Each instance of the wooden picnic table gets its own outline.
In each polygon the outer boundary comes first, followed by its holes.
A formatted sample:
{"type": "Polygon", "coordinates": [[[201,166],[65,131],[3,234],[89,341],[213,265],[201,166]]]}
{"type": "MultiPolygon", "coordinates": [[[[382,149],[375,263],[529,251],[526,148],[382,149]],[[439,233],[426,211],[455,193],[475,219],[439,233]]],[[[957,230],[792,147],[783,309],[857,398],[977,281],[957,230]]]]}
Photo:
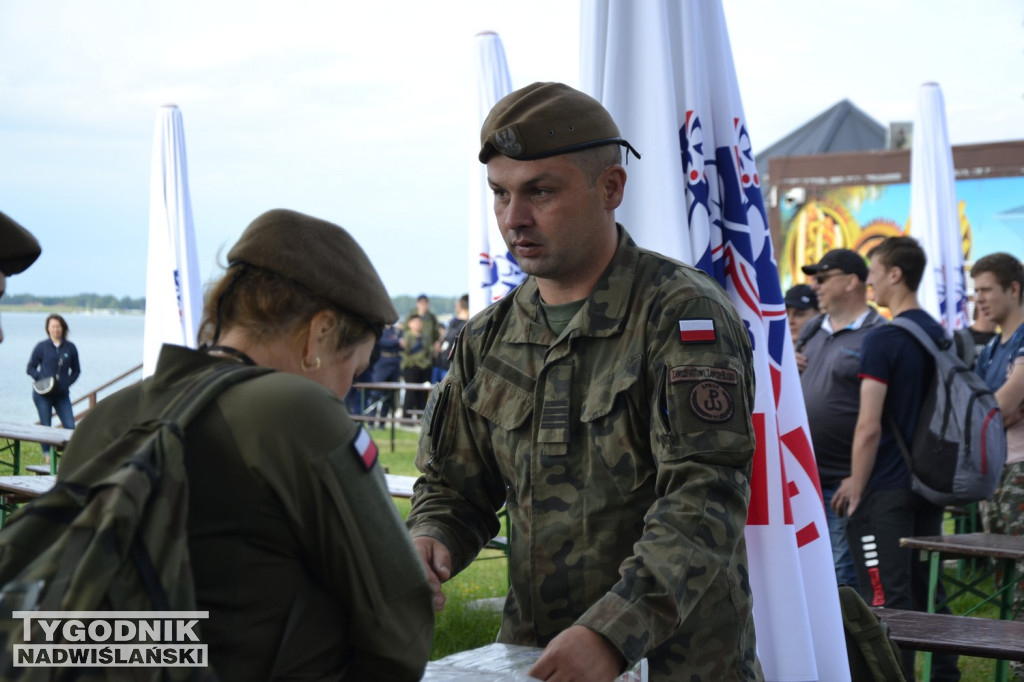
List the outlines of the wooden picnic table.
{"type": "MultiPolygon", "coordinates": [[[[1013,590],[1020,577],[1016,571],[1017,562],[1024,561],[1024,536],[976,532],[946,535],[909,537],[900,539],[900,546],[924,552],[929,560],[928,613],[934,613],[960,595],[971,594],[979,598],[979,602],[959,617],[968,616],[984,604],[995,601],[999,604],[999,620],[1013,620],[1012,610],[1013,590]],[[936,604],[937,583],[942,572],[942,558],[944,556],[982,558],[992,560],[984,562],[968,577],[944,575],[943,580],[947,587],[946,600],[936,604]],[[993,581],[993,590],[989,593],[983,586],[990,577],[993,581]]],[[[1007,679],[1007,659],[1002,659],[997,663],[995,679],[999,682],[1007,679]]],[[[930,674],[931,653],[926,653],[923,682],[928,682],[930,674]]]]}
{"type": "MultiPolygon", "coordinates": [[[[1,463],[12,467],[12,474],[17,475],[21,472],[21,442],[32,442],[50,446],[59,450],[63,450],[71,436],[72,430],[55,427],[4,421],[0,421],[0,453],[10,452],[12,456],[10,461],[0,460],[1,463]]],[[[51,474],[56,474],[57,456],[51,456],[51,474]]]]}
{"type": "MultiPolygon", "coordinates": [[[[53,488],[56,482],[56,475],[15,475],[11,476],[0,476],[0,527],[2,527],[7,515],[15,509],[18,504],[22,504],[43,494],[53,488]]],[[[405,498],[411,498],[416,477],[403,475],[385,474],[389,493],[394,497],[405,498]]]]}

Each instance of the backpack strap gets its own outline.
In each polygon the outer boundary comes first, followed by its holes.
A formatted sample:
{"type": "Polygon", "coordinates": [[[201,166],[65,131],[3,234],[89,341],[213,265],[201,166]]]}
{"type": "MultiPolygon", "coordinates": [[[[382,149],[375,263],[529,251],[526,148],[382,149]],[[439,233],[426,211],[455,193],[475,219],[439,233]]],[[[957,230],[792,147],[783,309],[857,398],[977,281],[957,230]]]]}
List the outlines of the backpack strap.
{"type": "MultiPolygon", "coordinates": [[[[938,345],[934,340],[919,324],[908,318],[896,316],[888,323],[892,326],[897,327],[905,331],[915,338],[925,351],[932,355],[947,350],[938,345]]],[[[908,472],[913,472],[913,468],[911,456],[907,443],[903,438],[892,412],[886,411],[888,425],[904,459],[908,472]]]]}
{"type": "Polygon", "coordinates": [[[216,398],[232,386],[247,380],[274,371],[270,368],[237,364],[233,362],[224,362],[215,364],[203,372],[184,388],[179,391],[178,396],[159,414],[159,419],[169,421],[177,425],[182,430],[216,398]]]}
{"type": "Polygon", "coordinates": [[[801,331],[798,337],[796,351],[801,352],[811,338],[820,330],[828,313],[822,313],[807,323],[801,331]]]}

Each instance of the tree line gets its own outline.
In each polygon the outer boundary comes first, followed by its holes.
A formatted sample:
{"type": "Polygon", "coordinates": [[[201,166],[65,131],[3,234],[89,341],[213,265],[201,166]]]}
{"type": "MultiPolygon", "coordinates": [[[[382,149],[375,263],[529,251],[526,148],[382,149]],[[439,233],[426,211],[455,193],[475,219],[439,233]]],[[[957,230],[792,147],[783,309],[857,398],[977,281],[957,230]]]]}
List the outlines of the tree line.
{"type": "MultiPolygon", "coordinates": [[[[3,297],[3,307],[64,309],[145,311],[145,298],[120,297],[90,293],[82,293],[75,295],[47,296],[38,296],[31,294],[13,294],[3,297]]],[[[430,297],[431,311],[440,316],[454,313],[454,303],[457,297],[430,297]]],[[[402,316],[415,309],[416,297],[408,295],[392,297],[395,308],[402,316]]]]}
{"type": "Polygon", "coordinates": [[[145,307],[145,298],[118,297],[111,295],[104,295],[93,293],[81,293],[76,295],[40,296],[29,294],[12,294],[4,297],[3,301],[4,307],[25,307],[57,308],[68,309],[144,311],[145,307]]]}

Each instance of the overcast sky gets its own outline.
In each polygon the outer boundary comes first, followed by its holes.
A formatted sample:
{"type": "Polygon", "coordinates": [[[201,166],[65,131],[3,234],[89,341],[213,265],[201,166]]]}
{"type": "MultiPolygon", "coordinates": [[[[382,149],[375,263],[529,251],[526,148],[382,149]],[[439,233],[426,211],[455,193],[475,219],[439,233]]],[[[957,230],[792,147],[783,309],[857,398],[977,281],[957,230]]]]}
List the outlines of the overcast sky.
{"type": "MultiPolygon", "coordinates": [[[[183,113],[192,203],[202,280],[216,276],[227,250],[252,218],[271,207],[292,208],[345,225],[370,254],[391,294],[459,295],[468,289],[465,243],[469,185],[477,145],[474,34],[493,29],[504,41],[514,88],[542,79],[579,84],[579,0],[433,0],[268,2],[261,0],[181,0],[171,3],[142,0],[3,0],[0,4],[0,208],[36,233],[44,255],[29,271],[8,280],[8,293],[144,295],[151,155],[156,112],[163,103],[176,103],[183,113]]],[[[739,82],[755,154],[845,97],[881,123],[913,120],[919,84],[935,80],[943,89],[953,145],[1024,138],[1024,4],[1019,0],[986,0],[966,6],[952,0],[866,0],[841,6],[816,0],[724,0],[739,82]]]]}

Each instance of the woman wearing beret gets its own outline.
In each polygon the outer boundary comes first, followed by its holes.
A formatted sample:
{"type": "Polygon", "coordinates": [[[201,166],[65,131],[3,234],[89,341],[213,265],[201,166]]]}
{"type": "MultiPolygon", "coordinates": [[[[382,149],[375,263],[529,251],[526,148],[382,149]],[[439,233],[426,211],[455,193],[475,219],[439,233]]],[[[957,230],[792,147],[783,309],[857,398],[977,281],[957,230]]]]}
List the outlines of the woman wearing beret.
{"type": "MultiPolygon", "coordinates": [[[[51,426],[52,415],[55,410],[63,428],[74,429],[75,421],[69,394],[70,387],[79,377],[81,372],[77,347],[67,339],[69,329],[67,323],[61,315],[51,314],[46,318],[45,327],[48,338],[38,343],[31,353],[27,368],[27,372],[35,382],[45,381],[33,384],[32,397],[42,425],[51,426]],[[47,380],[53,377],[52,383],[47,380]]],[[[50,446],[44,444],[41,449],[48,463],[50,446]]]]}
{"type": "Polygon", "coordinates": [[[277,369],[229,388],[188,425],[185,436],[189,487],[188,538],[198,606],[210,614],[200,625],[202,642],[209,645],[209,660],[219,679],[418,680],[422,676],[432,643],[433,615],[430,588],[398,512],[390,498],[372,439],[349,418],[342,401],[353,380],[369,364],[372,348],[383,326],[398,319],[387,292],[362,249],[341,227],[293,211],[273,210],[258,217],[229,252],[227,273],[207,291],[200,335],[207,341],[204,351],[164,346],[154,376],[101,402],[79,428],[68,447],[58,477],[64,476],[134,423],[140,405],[167,404],[197,374],[214,363],[246,363],[277,369]]]}

